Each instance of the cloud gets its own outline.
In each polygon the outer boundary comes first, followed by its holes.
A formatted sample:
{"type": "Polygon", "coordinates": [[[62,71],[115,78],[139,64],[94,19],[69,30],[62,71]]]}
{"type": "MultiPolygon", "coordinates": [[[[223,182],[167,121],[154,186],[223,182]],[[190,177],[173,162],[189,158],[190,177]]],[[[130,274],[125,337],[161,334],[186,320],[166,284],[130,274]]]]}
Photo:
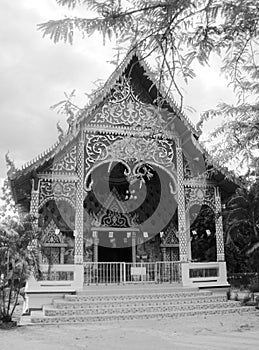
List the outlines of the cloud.
{"type": "Polygon", "coordinates": [[[55,45],[48,38],[42,39],[41,34],[35,26],[51,18],[54,10],[56,18],[62,16],[57,7],[52,0],[46,1],[40,4],[34,0],[18,1],[3,0],[1,4],[0,21],[3,28],[0,32],[1,49],[0,54],[0,74],[1,78],[0,93],[1,98],[0,113],[1,119],[0,142],[0,178],[5,177],[6,172],[4,160],[4,155],[9,149],[11,155],[19,166],[40,153],[56,141],[57,136],[56,129],[56,122],[63,117],[58,115],[48,108],[64,98],[63,91],[70,92],[75,88],[82,93],[80,103],[84,104],[83,93],[93,88],[92,82],[101,77],[107,78],[112,71],[112,67],[107,64],[103,58],[112,53],[111,46],[105,49],[99,41],[95,38],[85,41],[78,39],[75,46],[66,45],[61,43],[55,45]]]}

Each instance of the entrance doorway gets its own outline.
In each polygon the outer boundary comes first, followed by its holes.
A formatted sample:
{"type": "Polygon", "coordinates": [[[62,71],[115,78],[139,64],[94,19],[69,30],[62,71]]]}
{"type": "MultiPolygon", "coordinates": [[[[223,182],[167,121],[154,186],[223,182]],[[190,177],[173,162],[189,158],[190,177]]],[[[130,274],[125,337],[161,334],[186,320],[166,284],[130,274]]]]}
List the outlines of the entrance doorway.
{"type": "Polygon", "coordinates": [[[132,262],[132,247],[116,248],[107,247],[99,245],[98,248],[98,261],[101,262],[132,262]]]}

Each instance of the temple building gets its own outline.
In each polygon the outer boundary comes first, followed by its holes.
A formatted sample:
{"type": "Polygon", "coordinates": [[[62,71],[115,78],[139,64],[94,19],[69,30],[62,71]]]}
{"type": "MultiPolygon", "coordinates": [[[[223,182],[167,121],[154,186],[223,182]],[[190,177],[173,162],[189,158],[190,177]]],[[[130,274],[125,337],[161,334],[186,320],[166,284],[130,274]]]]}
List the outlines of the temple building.
{"type": "Polygon", "coordinates": [[[55,145],[19,169],[10,169],[8,174],[15,202],[37,218],[37,225],[43,230],[42,279],[36,281],[32,275],[26,287],[30,307],[37,307],[43,295],[76,291],[90,284],[168,282],[186,287],[216,287],[228,285],[223,239],[222,206],[234,192],[238,184],[232,175],[217,165],[199,143],[200,131],[196,129],[164,89],[155,81],[149,68],[138,52],[132,51],[117,68],[100,91],[96,93],[90,104],[74,115],[71,110],[68,122],[69,126],[65,135],[61,134],[55,145]]]}

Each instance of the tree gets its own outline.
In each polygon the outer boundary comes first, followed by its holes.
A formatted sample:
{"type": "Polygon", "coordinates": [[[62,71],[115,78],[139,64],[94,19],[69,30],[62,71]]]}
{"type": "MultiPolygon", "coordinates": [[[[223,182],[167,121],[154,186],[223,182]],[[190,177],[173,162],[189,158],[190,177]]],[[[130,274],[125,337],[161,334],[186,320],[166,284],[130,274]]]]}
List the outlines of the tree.
{"type": "Polygon", "coordinates": [[[180,96],[180,108],[182,108],[183,98],[179,83],[182,79],[186,82],[195,76],[194,66],[195,60],[203,65],[209,62],[211,54],[216,53],[222,58],[222,70],[227,76],[237,94],[238,102],[236,106],[230,106],[222,103],[216,111],[209,111],[203,115],[200,125],[209,118],[224,116],[224,124],[214,131],[212,136],[216,137],[223,136],[225,143],[220,142],[215,148],[218,162],[222,163],[231,159],[238,154],[237,160],[241,159],[240,165],[253,163],[258,165],[258,156],[253,154],[254,147],[258,146],[258,112],[259,74],[259,68],[256,61],[259,17],[259,3],[252,0],[132,0],[125,1],[117,0],[98,1],[94,0],[56,0],[60,6],[67,6],[71,11],[80,6],[85,6],[90,13],[89,18],[72,16],[59,20],[51,20],[39,25],[39,29],[56,43],[60,41],[72,43],[76,31],[81,32],[83,36],[90,36],[96,32],[101,33],[104,41],[115,38],[118,51],[125,47],[137,48],[144,58],[151,57],[155,76],[159,85],[163,83],[167,85],[167,93],[172,90],[180,96]],[[255,96],[254,102],[250,99],[251,93],[255,96]]]}
{"type": "Polygon", "coordinates": [[[215,225],[215,215],[212,209],[206,205],[202,205],[202,207],[199,206],[198,205],[195,212],[195,206],[190,209],[190,215],[194,214],[195,219],[191,225],[190,230],[192,237],[191,243],[192,255],[192,259],[196,261],[216,261],[216,255],[217,257],[216,248],[215,225]]]}
{"type": "Polygon", "coordinates": [[[245,177],[253,182],[259,175],[259,155],[258,151],[259,147],[259,105],[258,101],[259,91],[259,66],[246,66],[244,61],[244,67],[239,69],[243,71],[244,76],[233,82],[238,97],[238,101],[236,105],[232,105],[225,103],[220,103],[217,109],[208,111],[203,114],[200,123],[201,124],[210,119],[224,117],[221,125],[211,132],[206,143],[211,149],[211,153],[216,155],[217,161],[222,165],[230,162],[237,164],[240,170],[246,169],[245,177]]]}
{"type": "Polygon", "coordinates": [[[19,216],[17,207],[15,205],[14,201],[12,197],[9,181],[8,179],[5,179],[4,182],[2,189],[1,188],[2,194],[0,200],[2,201],[2,205],[0,207],[0,223],[3,222],[7,223],[11,221],[12,220],[17,221],[19,216]]]}
{"type": "Polygon", "coordinates": [[[19,207],[15,205],[14,199],[13,198],[9,179],[16,170],[14,163],[10,158],[9,155],[9,151],[5,156],[6,164],[8,169],[7,173],[7,177],[4,181],[2,188],[0,190],[0,223],[8,223],[12,221],[18,221],[19,219],[19,207]]]}
{"type": "Polygon", "coordinates": [[[236,250],[240,254],[247,257],[250,263],[251,268],[259,273],[259,179],[249,188],[241,188],[237,189],[236,193],[227,204],[226,211],[226,246],[236,250]]]}
{"type": "Polygon", "coordinates": [[[0,224],[0,320],[4,323],[8,323],[12,322],[13,314],[17,304],[20,293],[31,273],[39,274],[39,250],[35,243],[39,238],[40,232],[35,231],[34,219],[29,215],[22,217],[21,221],[11,221],[0,224]]]}

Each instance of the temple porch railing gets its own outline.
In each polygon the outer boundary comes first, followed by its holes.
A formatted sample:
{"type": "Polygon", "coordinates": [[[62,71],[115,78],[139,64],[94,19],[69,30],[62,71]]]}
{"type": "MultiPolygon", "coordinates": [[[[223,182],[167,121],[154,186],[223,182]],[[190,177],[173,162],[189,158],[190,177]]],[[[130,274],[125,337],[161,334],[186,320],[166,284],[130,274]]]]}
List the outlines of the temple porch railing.
{"type": "Polygon", "coordinates": [[[88,285],[95,284],[109,284],[142,283],[163,283],[167,282],[172,283],[180,283],[181,279],[181,267],[180,262],[142,262],[136,263],[114,262],[86,262],[84,265],[84,283],[88,285]]]}

